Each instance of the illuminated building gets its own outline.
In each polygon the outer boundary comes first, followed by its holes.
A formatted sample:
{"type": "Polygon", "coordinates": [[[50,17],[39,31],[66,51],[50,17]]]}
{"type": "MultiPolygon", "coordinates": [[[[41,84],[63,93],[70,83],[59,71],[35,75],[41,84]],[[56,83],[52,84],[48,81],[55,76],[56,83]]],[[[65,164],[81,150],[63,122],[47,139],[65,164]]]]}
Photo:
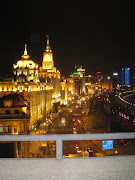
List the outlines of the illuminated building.
{"type": "Polygon", "coordinates": [[[76,68],[73,74],[74,86],[74,95],[80,95],[80,76],[78,72],[76,67],[74,68],[76,68]]]}
{"type": "Polygon", "coordinates": [[[85,69],[83,69],[81,65],[80,68],[78,65],[77,71],[80,77],[80,94],[81,94],[85,93],[86,89],[85,91],[85,69]]]}
{"type": "MultiPolygon", "coordinates": [[[[39,70],[38,68],[38,64],[37,64],[32,60],[30,58],[27,51],[27,46],[25,43],[25,47],[23,55],[22,55],[20,60],[18,60],[16,64],[13,64],[13,78],[6,78],[8,79],[1,78],[0,83],[0,97],[2,97],[11,93],[17,93],[23,95],[24,98],[28,101],[30,109],[29,111],[30,121],[29,126],[29,130],[33,129],[34,122],[35,124],[37,120],[45,120],[45,116],[46,118],[52,111],[55,107],[57,113],[60,103],[61,99],[60,88],[60,71],[55,68],[57,67],[54,67],[53,55],[49,42],[49,36],[47,36],[47,42],[45,51],[43,54],[42,68],[41,66],[39,70]]],[[[66,100],[67,102],[67,96],[66,94],[64,101],[66,100]]]]}
{"type": "Polygon", "coordinates": [[[134,81],[133,74],[134,74],[131,68],[131,71],[130,68],[123,68],[121,70],[120,77],[120,81],[119,85],[120,83],[119,88],[123,90],[128,90],[132,88],[133,90],[134,86],[134,81]]]}
{"type": "Polygon", "coordinates": [[[130,67],[125,67],[121,69],[121,71],[120,76],[121,74],[120,79],[121,77],[120,84],[121,84],[120,87],[124,90],[125,89],[126,90],[135,89],[135,68],[133,65],[132,67],[128,68],[130,67]]]}
{"type": "Polygon", "coordinates": [[[130,85],[130,68],[122,68],[122,85],[130,85]]]}
{"type": "Polygon", "coordinates": [[[96,72],[97,84],[100,80],[102,76],[101,73],[102,72],[96,72]]]}
{"type": "Polygon", "coordinates": [[[42,117],[42,119],[51,111],[53,107],[52,104],[52,92],[53,88],[51,84],[46,84],[39,81],[38,70],[38,66],[34,61],[30,59],[30,57],[27,52],[27,45],[25,45],[25,50],[23,56],[22,54],[22,59],[18,61],[16,65],[13,65],[14,71],[13,69],[15,84],[16,82],[17,89],[18,91],[23,93],[24,97],[29,100],[30,106],[30,117],[31,115],[30,122],[30,129],[32,128],[34,123],[39,119],[42,117]]]}
{"type": "Polygon", "coordinates": [[[72,73],[72,77],[74,81],[74,94],[76,95],[80,95],[86,92],[85,87],[85,69],[82,69],[82,66],[78,66],[78,69],[77,66],[75,66],[75,70],[73,74],[72,73]]]}
{"type": "Polygon", "coordinates": [[[112,84],[113,88],[118,88],[119,87],[118,83],[119,85],[119,75],[116,71],[114,74],[113,72],[112,80],[112,84]]]}
{"type": "Polygon", "coordinates": [[[8,94],[12,92],[16,92],[17,91],[17,87],[15,83],[13,78],[1,78],[0,83],[0,97],[5,96],[3,95],[8,94]]]}
{"type": "Polygon", "coordinates": [[[29,112],[27,103],[23,96],[20,95],[16,93],[14,94],[10,94],[1,98],[0,111],[0,133],[3,134],[21,134],[27,132],[29,129],[29,125],[30,121],[29,116],[29,112]]]}
{"type": "Polygon", "coordinates": [[[46,84],[52,84],[53,88],[53,103],[59,103],[60,101],[60,71],[55,68],[57,67],[54,67],[53,55],[50,44],[49,43],[49,37],[47,34],[46,38],[47,36],[47,42],[45,52],[43,52],[43,56],[42,67],[40,67],[39,72],[39,76],[40,82],[42,82],[46,84]]]}
{"type": "Polygon", "coordinates": [[[42,82],[39,81],[38,70],[38,66],[34,61],[30,59],[30,57],[27,52],[27,45],[25,45],[25,48],[24,53],[21,60],[17,61],[17,63],[13,65],[13,73],[14,77],[12,78],[5,79],[3,78],[0,82],[0,97],[7,95],[11,93],[16,93],[14,92],[21,93],[24,97],[26,100],[27,98],[30,108],[29,114],[30,116],[29,130],[33,129],[33,125],[38,119],[43,120],[46,115],[50,113],[50,112],[53,108],[53,98],[52,100],[53,92],[53,88],[52,84],[46,84],[42,82]]]}
{"type": "Polygon", "coordinates": [[[69,75],[72,77],[66,78],[62,78],[60,85],[61,85],[61,104],[67,104],[67,102],[71,101],[74,97],[73,98],[74,90],[74,82],[72,76],[73,75],[69,75]]]}
{"type": "Polygon", "coordinates": [[[100,85],[102,89],[112,89],[113,88],[112,83],[112,78],[109,76],[105,75],[100,79],[99,84],[100,85]]]}
{"type": "MultiPolygon", "coordinates": [[[[27,133],[29,129],[30,119],[28,102],[24,98],[22,95],[15,93],[13,94],[9,94],[1,98],[0,107],[0,135],[8,135],[27,134],[27,133]]],[[[7,142],[3,141],[2,144],[7,144],[7,147],[12,146],[13,148],[13,157],[18,158],[27,157],[28,159],[29,155],[29,150],[30,146],[29,142],[7,142]]]]}
{"type": "Polygon", "coordinates": [[[67,97],[68,99],[67,94],[67,88],[66,79],[62,79],[61,84],[60,82],[61,92],[61,104],[67,104],[67,99],[68,101],[67,97]]]}
{"type": "Polygon", "coordinates": [[[24,53],[21,57],[23,58],[16,63],[18,64],[13,64],[14,81],[15,80],[17,84],[17,90],[21,91],[25,90],[24,91],[38,90],[38,86],[32,86],[35,84],[37,85],[38,81],[39,83],[38,72],[38,66],[34,61],[30,59],[30,57],[27,53],[27,46],[25,43],[25,48],[24,53]],[[31,89],[32,88],[34,89],[31,89]]]}
{"type": "Polygon", "coordinates": [[[95,87],[93,88],[94,83],[95,85],[95,77],[91,75],[87,75],[86,77],[85,75],[85,86],[86,92],[87,94],[91,93],[89,94],[94,93],[95,87]]]}

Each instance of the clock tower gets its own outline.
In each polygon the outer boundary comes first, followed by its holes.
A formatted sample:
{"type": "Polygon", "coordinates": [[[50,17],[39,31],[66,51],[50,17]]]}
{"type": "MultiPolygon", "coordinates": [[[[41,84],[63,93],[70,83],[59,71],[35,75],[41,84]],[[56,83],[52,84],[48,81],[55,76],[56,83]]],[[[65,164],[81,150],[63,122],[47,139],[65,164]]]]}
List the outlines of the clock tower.
{"type": "Polygon", "coordinates": [[[53,55],[50,44],[49,43],[49,37],[50,36],[46,35],[47,39],[47,42],[45,52],[43,54],[42,68],[45,69],[52,69],[54,66],[53,55]]]}
{"type": "Polygon", "coordinates": [[[46,38],[47,36],[47,41],[45,51],[43,53],[43,58],[42,65],[39,69],[39,73],[38,71],[40,82],[42,82],[46,84],[46,85],[51,84],[53,87],[53,101],[54,103],[60,101],[60,71],[55,68],[57,67],[54,67],[53,55],[49,41],[49,37],[47,34],[46,38]]]}

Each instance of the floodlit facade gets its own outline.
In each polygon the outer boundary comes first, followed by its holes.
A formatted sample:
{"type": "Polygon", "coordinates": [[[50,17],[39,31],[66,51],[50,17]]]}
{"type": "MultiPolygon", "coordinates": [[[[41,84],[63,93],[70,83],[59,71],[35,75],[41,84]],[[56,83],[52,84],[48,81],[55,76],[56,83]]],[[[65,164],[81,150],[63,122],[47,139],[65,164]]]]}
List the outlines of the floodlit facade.
{"type": "Polygon", "coordinates": [[[85,87],[85,69],[82,68],[82,66],[78,66],[77,71],[80,77],[80,94],[82,94],[86,92],[85,87]]]}
{"type": "MultiPolygon", "coordinates": [[[[38,64],[34,63],[34,61],[30,59],[30,57],[27,52],[27,46],[25,43],[25,48],[24,53],[21,57],[23,58],[21,60],[17,61],[17,63],[13,65],[13,67],[14,71],[13,69],[14,77],[16,78],[16,82],[32,82],[36,83],[39,82],[38,73],[38,64]]],[[[19,88],[18,90],[20,90],[19,88]]]]}
{"type": "Polygon", "coordinates": [[[23,95],[24,98],[28,101],[29,105],[29,125],[28,129],[31,130],[34,126],[33,127],[34,123],[38,120],[44,120],[47,115],[52,111],[53,107],[53,88],[52,83],[48,84],[44,82],[40,82],[38,72],[38,65],[34,61],[30,59],[30,57],[27,52],[27,46],[25,43],[25,47],[24,54],[20,57],[23,57],[19,60],[18,60],[16,64],[13,64],[13,77],[11,78],[5,78],[7,79],[2,78],[0,82],[0,97],[2,97],[11,93],[17,93],[23,95]]]}
{"type": "Polygon", "coordinates": [[[86,92],[85,87],[85,69],[82,68],[82,66],[77,66],[79,67],[75,66],[75,70],[73,74],[72,73],[72,77],[74,81],[74,94],[76,95],[80,95],[85,93],[86,92]]]}
{"type": "Polygon", "coordinates": [[[49,37],[47,34],[46,38],[47,36],[47,42],[45,52],[43,52],[43,58],[42,65],[39,69],[39,74],[38,72],[39,76],[40,82],[45,82],[43,83],[50,85],[48,84],[52,84],[53,90],[53,103],[57,103],[59,104],[61,99],[60,88],[60,71],[55,68],[57,67],[54,67],[53,55],[50,44],[49,43],[49,37]]]}
{"type": "Polygon", "coordinates": [[[28,103],[24,98],[23,96],[17,93],[13,93],[15,94],[10,94],[2,97],[1,99],[0,106],[0,134],[26,134],[26,133],[29,129],[30,118],[29,117],[29,108],[28,103]]]}

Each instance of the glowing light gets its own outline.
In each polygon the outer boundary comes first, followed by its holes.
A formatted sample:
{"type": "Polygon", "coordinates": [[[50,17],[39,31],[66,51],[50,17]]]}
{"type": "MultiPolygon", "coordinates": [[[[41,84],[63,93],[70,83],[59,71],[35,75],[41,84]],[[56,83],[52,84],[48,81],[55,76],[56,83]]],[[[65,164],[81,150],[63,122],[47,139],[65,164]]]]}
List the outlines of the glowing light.
{"type": "Polygon", "coordinates": [[[129,120],[129,116],[126,115],[120,112],[119,111],[119,116],[123,117],[125,119],[129,120]]]}
{"type": "Polygon", "coordinates": [[[118,76],[118,73],[113,73],[113,76],[118,76]]]}

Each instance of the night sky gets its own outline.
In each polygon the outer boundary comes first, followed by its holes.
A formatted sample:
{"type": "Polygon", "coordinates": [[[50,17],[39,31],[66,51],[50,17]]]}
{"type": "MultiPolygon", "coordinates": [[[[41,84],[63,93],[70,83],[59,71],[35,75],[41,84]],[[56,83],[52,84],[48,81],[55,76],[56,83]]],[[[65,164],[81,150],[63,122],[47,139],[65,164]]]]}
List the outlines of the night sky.
{"type": "Polygon", "coordinates": [[[42,55],[45,48],[46,40],[45,35],[49,33],[50,41],[54,56],[55,67],[61,71],[62,75],[69,76],[70,72],[74,72],[74,65],[82,65],[86,70],[86,74],[95,74],[96,71],[100,71],[104,73],[109,73],[116,72],[124,66],[133,67],[135,60],[135,4],[128,1],[108,1],[91,1],[65,0],[61,1],[57,0],[53,1],[42,1],[4,1],[1,3],[0,20],[0,30],[1,34],[0,43],[1,63],[0,70],[0,74],[7,73],[12,71],[12,65],[18,61],[23,53],[24,49],[24,44],[28,43],[28,53],[35,62],[41,65],[42,61],[42,55]]]}

